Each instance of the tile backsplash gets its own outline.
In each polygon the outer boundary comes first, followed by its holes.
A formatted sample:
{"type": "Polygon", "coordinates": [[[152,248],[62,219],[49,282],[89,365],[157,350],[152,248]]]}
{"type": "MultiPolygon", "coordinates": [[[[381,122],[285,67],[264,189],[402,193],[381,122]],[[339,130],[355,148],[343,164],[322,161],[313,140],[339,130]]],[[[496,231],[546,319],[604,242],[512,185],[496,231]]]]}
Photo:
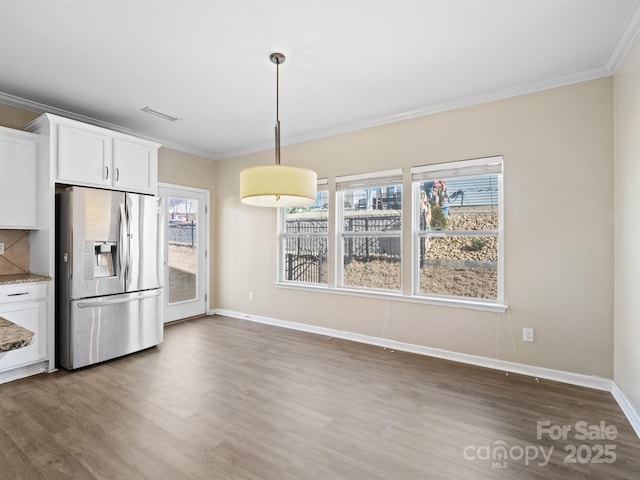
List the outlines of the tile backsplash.
{"type": "Polygon", "coordinates": [[[5,247],[4,255],[0,255],[0,275],[8,275],[29,273],[29,231],[23,230],[0,230],[0,243],[4,243],[5,247]]]}

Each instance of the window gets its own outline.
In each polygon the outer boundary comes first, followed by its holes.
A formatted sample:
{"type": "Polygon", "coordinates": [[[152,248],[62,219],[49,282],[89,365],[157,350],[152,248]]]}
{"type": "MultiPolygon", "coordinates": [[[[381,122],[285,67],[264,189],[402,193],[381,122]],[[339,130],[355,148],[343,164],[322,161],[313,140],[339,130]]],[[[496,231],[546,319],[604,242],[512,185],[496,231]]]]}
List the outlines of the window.
{"type": "Polygon", "coordinates": [[[350,288],[401,291],[402,241],[402,170],[395,170],[373,174],[338,177],[336,181],[336,194],[338,269],[337,286],[350,288]]]}
{"type": "Polygon", "coordinates": [[[414,295],[423,296],[438,296],[485,300],[503,303],[501,250],[502,238],[502,156],[412,168],[414,208],[414,253],[413,257],[414,295]]]}
{"type": "Polygon", "coordinates": [[[316,202],[313,206],[281,209],[280,216],[281,261],[279,263],[281,270],[279,277],[282,281],[304,284],[327,285],[327,277],[328,199],[327,180],[319,180],[318,185],[318,190],[316,202]]]}
{"type": "Polygon", "coordinates": [[[398,169],[335,178],[335,188],[326,180],[319,182],[317,203],[310,207],[279,210],[279,282],[282,286],[300,288],[319,288],[341,295],[359,295],[494,311],[505,311],[503,287],[503,227],[502,156],[414,167],[408,172],[398,169]],[[403,204],[410,206],[410,212],[403,208],[403,204]]]}

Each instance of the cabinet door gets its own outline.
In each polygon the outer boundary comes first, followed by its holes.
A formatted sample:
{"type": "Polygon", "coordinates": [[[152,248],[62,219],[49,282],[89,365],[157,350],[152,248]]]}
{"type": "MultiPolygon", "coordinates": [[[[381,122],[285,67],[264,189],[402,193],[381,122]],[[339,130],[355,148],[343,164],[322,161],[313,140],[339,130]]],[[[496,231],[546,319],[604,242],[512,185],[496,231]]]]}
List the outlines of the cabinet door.
{"type": "Polygon", "coordinates": [[[0,139],[0,228],[37,228],[36,204],[37,178],[37,147],[35,141],[13,137],[8,134],[1,134],[0,139]]]}
{"type": "Polygon", "coordinates": [[[138,142],[121,138],[115,138],[113,142],[114,187],[119,190],[155,194],[157,194],[157,148],[138,142]]]}
{"type": "Polygon", "coordinates": [[[111,187],[113,174],[111,163],[112,153],[111,137],[105,134],[72,126],[60,124],[58,128],[57,169],[57,181],[65,183],[111,187]]]}
{"type": "Polygon", "coordinates": [[[35,333],[36,334],[31,345],[7,352],[0,353],[0,371],[21,366],[43,360],[47,359],[47,302],[43,300],[35,302],[21,302],[4,305],[0,304],[0,316],[35,333]]]}

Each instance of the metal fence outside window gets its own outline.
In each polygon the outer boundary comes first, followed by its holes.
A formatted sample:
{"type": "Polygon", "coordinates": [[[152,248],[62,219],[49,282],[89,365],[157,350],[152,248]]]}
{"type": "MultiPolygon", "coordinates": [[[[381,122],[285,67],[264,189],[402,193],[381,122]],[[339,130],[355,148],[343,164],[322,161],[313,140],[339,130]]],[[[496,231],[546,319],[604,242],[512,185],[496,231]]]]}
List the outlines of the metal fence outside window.
{"type": "Polygon", "coordinates": [[[169,222],[168,229],[169,243],[175,243],[191,245],[192,246],[196,244],[197,240],[197,224],[193,221],[189,222],[169,222]]]}
{"type": "MultiPolygon", "coordinates": [[[[303,234],[321,234],[327,232],[327,218],[287,218],[285,222],[285,238],[284,253],[285,257],[284,274],[286,280],[307,283],[326,283],[327,245],[327,238],[323,236],[311,235],[307,236],[303,234]],[[295,234],[290,236],[286,234],[295,234]]],[[[375,236],[378,232],[399,231],[401,224],[401,215],[399,211],[382,215],[378,213],[353,215],[345,217],[344,229],[348,232],[362,232],[362,236],[352,236],[345,238],[344,251],[344,263],[347,264],[354,260],[364,262],[368,262],[376,260],[393,261],[400,261],[401,243],[400,238],[375,236]]]]}

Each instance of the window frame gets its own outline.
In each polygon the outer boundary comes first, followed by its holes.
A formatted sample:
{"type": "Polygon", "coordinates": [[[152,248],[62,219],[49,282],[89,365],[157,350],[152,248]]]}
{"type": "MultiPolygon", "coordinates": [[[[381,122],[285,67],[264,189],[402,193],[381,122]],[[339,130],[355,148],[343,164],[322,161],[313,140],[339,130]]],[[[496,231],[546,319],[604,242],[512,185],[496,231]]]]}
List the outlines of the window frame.
{"type": "Polygon", "coordinates": [[[402,221],[405,204],[405,196],[402,178],[402,169],[394,169],[392,170],[382,171],[353,175],[336,177],[335,208],[336,213],[335,230],[335,256],[334,263],[336,270],[336,288],[350,291],[377,292],[385,294],[400,295],[403,290],[403,274],[404,262],[403,241],[404,235],[402,221]],[[399,266],[400,283],[398,289],[378,288],[344,284],[344,272],[345,240],[349,238],[362,238],[398,238],[400,254],[399,266]],[[390,187],[391,186],[400,186],[401,192],[401,206],[400,210],[401,226],[399,230],[387,231],[377,231],[355,232],[345,231],[345,192],[361,189],[390,187]]]}
{"type": "Polygon", "coordinates": [[[318,179],[317,184],[317,193],[326,192],[327,202],[327,230],[324,232],[288,232],[285,225],[287,216],[285,208],[279,208],[277,216],[278,230],[278,252],[276,266],[277,264],[277,282],[282,284],[302,287],[317,288],[328,288],[329,282],[327,273],[327,280],[325,283],[317,282],[306,282],[286,279],[286,260],[285,251],[287,239],[324,238],[327,250],[325,262],[329,267],[329,234],[331,218],[329,214],[331,205],[327,179],[318,179]]]}
{"type": "Polygon", "coordinates": [[[503,176],[504,160],[502,156],[492,156],[483,158],[412,167],[411,171],[412,203],[412,296],[436,301],[441,300],[449,302],[472,302],[500,306],[504,307],[504,183],[503,176]],[[420,239],[430,237],[472,237],[493,236],[497,237],[497,299],[491,299],[421,292],[420,239]],[[442,178],[449,180],[455,178],[469,178],[492,174],[497,175],[498,185],[497,211],[498,215],[498,228],[487,230],[454,230],[432,231],[428,233],[420,228],[419,213],[420,184],[426,180],[425,175],[431,179],[442,178]]]}
{"type": "MultiPolygon", "coordinates": [[[[509,309],[505,303],[504,282],[504,157],[497,156],[403,168],[318,180],[318,191],[327,190],[327,233],[305,233],[298,236],[319,236],[327,238],[327,283],[308,283],[284,280],[285,266],[283,239],[296,233],[285,234],[283,210],[278,208],[278,245],[275,287],[303,291],[319,291],[339,295],[459,308],[502,313],[509,309]],[[463,168],[469,174],[491,173],[485,170],[495,168],[499,164],[498,230],[497,234],[498,274],[498,300],[480,298],[420,293],[419,278],[420,253],[419,246],[419,205],[418,201],[419,187],[415,187],[414,174],[433,171],[434,178],[448,178],[460,176],[463,168]],[[398,176],[398,181],[393,185],[402,185],[401,229],[393,232],[344,232],[344,182],[351,181],[375,182],[379,178],[391,175],[398,176]],[[343,238],[351,236],[372,236],[371,234],[382,237],[399,237],[400,247],[400,290],[381,289],[344,285],[343,276],[344,248],[343,238]]],[[[470,231],[475,237],[481,231],[470,231]]]]}

